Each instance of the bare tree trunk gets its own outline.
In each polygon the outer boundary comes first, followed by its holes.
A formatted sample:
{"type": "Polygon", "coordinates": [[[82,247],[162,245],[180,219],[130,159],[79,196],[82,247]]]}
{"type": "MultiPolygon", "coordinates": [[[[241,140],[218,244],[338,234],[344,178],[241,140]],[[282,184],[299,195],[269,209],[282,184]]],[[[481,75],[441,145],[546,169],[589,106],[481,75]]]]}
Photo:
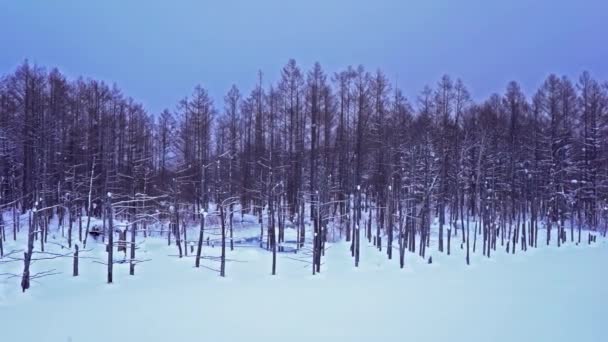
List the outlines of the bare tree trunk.
{"type": "Polygon", "coordinates": [[[312,253],[312,275],[315,275],[316,273],[316,253],[317,253],[316,249],[317,241],[317,235],[315,231],[313,234],[312,253]]]}
{"type": "Polygon", "coordinates": [[[16,241],[17,232],[20,224],[20,221],[18,217],[16,209],[16,205],[14,206],[13,207],[13,212],[12,210],[13,216],[13,240],[16,241]]]}
{"type": "MultiPolygon", "coordinates": [[[[258,213],[258,220],[260,224],[260,247],[263,247],[264,239],[263,240],[264,230],[263,222],[262,211],[264,209],[260,209],[258,213]]],[[[267,243],[267,248],[268,250],[269,246],[267,243]]],[[[255,209],[252,210],[255,212],[255,209]]]]}
{"type": "MultiPolygon", "coordinates": [[[[376,233],[376,246],[380,252],[382,251],[382,247],[381,226],[381,221],[377,220],[376,233]]],[[[372,209],[370,208],[368,212],[369,228],[367,229],[371,230],[372,213],[372,209]]],[[[376,210],[376,218],[379,219],[382,215],[381,208],[377,207],[376,210]]],[[[361,210],[361,208],[358,209],[361,210]]]]}
{"type": "Polygon", "coordinates": [[[450,255],[451,245],[451,228],[447,228],[447,239],[448,237],[447,246],[447,255],[450,255]]]}
{"type": "Polygon", "coordinates": [[[352,216],[351,214],[352,220],[352,237],[350,247],[351,255],[354,259],[355,255],[356,235],[356,230],[359,223],[358,220],[357,205],[356,201],[358,200],[353,196],[352,203],[353,201],[352,210],[352,216]]]}
{"type": "Polygon", "coordinates": [[[345,208],[345,214],[347,215],[346,224],[346,234],[345,232],[346,237],[345,238],[346,242],[350,242],[351,240],[351,222],[353,218],[351,214],[351,196],[346,194],[345,199],[345,203],[346,201],[345,208]]]}
{"type": "Polygon", "coordinates": [[[552,224],[550,220],[552,219],[550,218],[549,217],[549,221],[547,225],[546,232],[547,233],[546,238],[546,242],[547,246],[548,246],[550,242],[551,232],[552,224]]]}
{"type": "Polygon", "coordinates": [[[467,215],[466,213],[467,218],[466,231],[466,250],[467,248],[466,255],[466,261],[467,265],[470,265],[470,242],[469,237],[470,233],[469,218],[469,212],[467,209],[467,215]]]}
{"type": "MultiPolygon", "coordinates": [[[[48,239],[48,234],[49,228],[48,230],[49,225],[49,221],[52,217],[52,212],[51,215],[45,215],[44,228],[44,243],[47,243],[48,239]]],[[[5,236],[4,238],[6,239],[5,236]]]]}
{"type": "Polygon", "coordinates": [[[577,244],[580,244],[581,242],[581,236],[582,224],[581,220],[579,220],[578,225],[578,240],[577,244]]]}
{"type": "Polygon", "coordinates": [[[201,220],[200,227],[198,243],[196,256],[195,265],[198,268],[200,265],[200,261],[201,257],[202,247],[204,236],[204,231],[206,215],[208,215],[204,211],[201,216],[201,220]]]}
{"type": "MultiPolygon", "coordinates": [[[[274,196],[272,196],[273,189],[270,185],[268,203],[269,214],[268,219],[268,226],[269,242],[271,246],[272,250],[272,275],[276,275],[276,260],[277,246],[276,231],[274,207],[274,196]]],[[[272,175],[268,177],[272,180],[272,175]]],[[[273,173],[270,171],[270,175],[273,173]]]]}
{"type": "Polygon", "coordinates": [[[479,216],[475,222],[474,236],[473,247],[473,253],[475,253],[476,247],[476,243],[478,232],[479,216]]]}
{"type": "Polygon", "coordinates": [[[230,250],[232,251],[234,250],[233,233],[233,221],[234,213],[233,215],[234,207],[234,202],[233,204],[231,200],[229,218],[229,224],[230,244],[230,250]]]}
{"type": "Polygon", "coordinates": [[[225,277],[225,260],[226,252],[225,254],[226,248],[226,238],[225,223],[223,205],[221,205],[221,201],[218,197],[218,204],[220,208],[221,231],[221,259],[220,272],[220,276],[225,277]]]}
{"type": "Polygon", "coordinates": [[[522,211],[522,228],[521,245],[522,251],[526,251],[527,249],[526,229],[526,223],[527,225],[526,216],[526,205],[524,201],[524,204],[521,209],[522,211]]]}
{"type": "Polygon", "coordinates": [[[69,217],[68,226],[68,248],[71,248],[72,246],[72,236],[73,218],[73,214],[71,209],[71,203],[69,203],[68,206],[68,213],[69,217]]]}
{"type": "Polygon", "coordinates": [[[274,227],[272,227],[272,271],[272,275],[276,275],[276,269],[277,253],[277,249],[276,232],[276,228],[274,227]]]}
{"type": "Polygon", "coordinates": [[[169,221],[169,226],[167,228],[167,243],[169,247],[171,245],[171,241],[172,229],[171,218],[169,221]]]}
{"type": "Polygon", "coordinates": [[[77,213],[78,221],[79,237],[79,241],[82,242],[82,208],[80,207],[79,206],[77,210],[78,214],[77,213]]]}
{"type": "MultiPolygon", "coordinates": [[[[107,212],[106,208],[103,208],[102,206],[102,243],[105,243],[106,229],[106,225],[107,217],[106,212],[107,212]]],[[[62,224],[62,228],[63,230],[63,226],[62,224]]]]}
{"type": "Polygon", "coordinates": [[[405,229],[403,220],[404,220],[403,214],[403,210],[402,206],[400,202],[399,207],[399,216],[398,220],[399,224],[399,238],[398,236],[399,244],[399,260],[400,268],[404,268],[405,254],[406,243],[406,238],[404,230],[405,229]]]}
{"type": "Polygon", "coordinates": [[[320,198],[317,198],[316,216],[316,220],[317,224],[316,225],[317,229],[315,233],[316,239],[316,250],[317,248],[316,257],[316,270],[318,274],[320,271],[321,260],[322,250],[322,242],[324,238],[321,226],[321,217],[320,208],[321,210],[320,203],[321,203],[320,198]]]}
{"type": "Polygon", "coordinates": [[[83,248],[86,248],[86,243],[90,226],[90,224],[92,213],[92,194],[94,173],[95,161],[95,157],[93,157],[90,180],[89,185],[88,201],[87,214],[87,221],[84,240],[83,243],[83,248]]]}
{"type": "Polygon", "coordinates": [[[175,215],[173,227],[175,235],[175,241],[178,248],[179,258],[182,258],[183,254],[182,252],[181,237],[180,229],[179,216],[179,211],[177,205],[175,205],[175,215]]]}
{"type": "MultiPolygon", "coordinates": [[[[32,255],[34,247],[34,225],[30,223],[28,231],[27,251],[24,254],[24,269],[21,283],[22,291],[25,292],[25,290],[29,289],[30,285],[30,267],[32,255]]],[[[34,216],[35,218],[35,213],[34,216]]]]}
{"type": "MultiPolygon", "coordinates": [[[[42,214],[38,219],[38,221],[40,221],[37,225],[40,229],[40,248],[43,253],[44,251],[44,239],[46,228],[46,224],[45,226],[46,220],[46,214],[42,213],[42,214]]],[[[0,237],[0,241],[2,239],[1,235],[0,237]]],[[[0,212],[0,216],[2,215],[0,212]]],[[[0,231],[1,233],[1,228],[0,231]]]]}
{"type": "Polygon", "coordinates": [[[393,209],[392,191],[392,187],[389,185],[387,210],[386,214],[387,218],[387,255],[389,260],[393,259],[392,258],[392,254],[393,232],[393,209]]]}
{"type": "MultiPolygon", "coordinates": [[[[360,232],[361,210],[361,194],[360,189],[358,189],[357,194],[357,223],[355,232],[354,232],[356,236],[354,241],[355,243],[355,267],[358,267],[359,263],[360,253],[360,232]]],[[[371,221],[371,214],[369,218],[371,221]]]]}
{"type": "Polygon", "coordinates": [[[107,250],[108,254],[107,265],[107,282],[112,284],[113,280],[113,245],[114,241],[113,238],[114,234],[113,219],[113,212],[111,202],[111,198],[112,197],[108,196],[106,201],[106,205],[108,222],[108,239],[107,250]]]}
{"type": "Polygon", "coordinates": [[[184,239],[183,238],[184,248],[184,255],[187,256],[188,256],[188,248],[187,233],[187,229],[186,218],[185,216],[182,220],[183,233],[184,239]]]}
{"type": "Polygon", "coordinates": [[[300,229],[300,248],[304,246],[305,240],[305,226],[304,221],[305,207],[304,209],[305,204],[303,200],[301,198],[300,201],[300,213],[298,216],[299,223],[300,229]]]}
{"type": "Polygon", "coordinates": [[[79,248],[78,244],[75,244],[75,249],[73,257],[73,276],[75,277],[79,275],[79,248]]]}
{"type": "Polygon", "coordinates": [[[138,224],[135,223],[131,224],[130,245],[130,265],[129,269],[130,275],[134,275],[135,265],[135,252],[136,244],[135,246],[136,238],[136,233],[137,225],[138,224]]]}
{"type": "Polygon", "coordinates": [[[4,226],[2,214],[3,216],[3,214],[0,210],[0,258],[2,258],[4,254],[4,249],[3,245],[4,239],[3,234],[4,236],[4,226]]]}

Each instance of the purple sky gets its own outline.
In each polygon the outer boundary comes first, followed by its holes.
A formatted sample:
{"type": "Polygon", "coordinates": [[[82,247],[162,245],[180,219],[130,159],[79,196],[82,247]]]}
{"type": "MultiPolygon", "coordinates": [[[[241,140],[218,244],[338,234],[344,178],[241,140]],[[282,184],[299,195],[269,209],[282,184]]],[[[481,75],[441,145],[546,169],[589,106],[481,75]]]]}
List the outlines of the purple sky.
{"type": "Polygon", "coordinates": [[[68,1],[0,0],[0,74],[8,73],[25,58],[46,67],[57,66],[70,77],[82,75],[117,83],[124,92],[142,102],[154,114],[166,107],[173,109],[180,98],[189,94],[197,82],[207,87],[221,109],[221,99],[232,83],[236,83],[246,95],[256,81],[256,71],[262,69],[266,82],[277,80],[281,67],[292,57],[306,70],[317,60],[331,74],[349,65],[362,64],[371,71],[380,68],[412,98],[427,84],[434,86],[444,72],[463,79],[475,98],[483,98],[494,92],[503,92],[509,80],[518,80],[529,95],[550,72],[567,75],[575,79],[585,69],[598,79],[608,80],[608,0],[565,1],[561,0],[367,0],[313,0],[131,1],[115,0],[93,1],[68,1]]]}

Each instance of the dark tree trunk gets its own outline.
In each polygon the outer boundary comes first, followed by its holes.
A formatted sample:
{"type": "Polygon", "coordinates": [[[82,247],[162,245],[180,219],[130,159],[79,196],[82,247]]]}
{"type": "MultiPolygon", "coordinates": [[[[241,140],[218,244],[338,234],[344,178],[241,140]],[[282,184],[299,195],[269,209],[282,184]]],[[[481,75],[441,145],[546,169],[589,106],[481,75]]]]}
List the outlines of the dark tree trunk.
{"type": "Polygon", "coordinates": [[[204,231],[205,225],[206,213],[203,213],[201,216],[200,228],[199,232],[199,236],[196,255],[195,263],[195,267],[199,267],[200,266],[200,262],[202,250],[203,241],[204,237],[204,231]]]}
{"type": "Polygon", "coordinates": [[[220,276],[225,277],[225,272],[226,250],[226,232],[224,212],[223,205],[219,204],[221,202],[218,197],[218,205],[220,209],[221,232],[221,248],[220,271],[220,276]]]}
{"type": "Polygon", "coordinates": [[[130,254],[129,271],[130,275],[134,275],[135,271],[135,258],[136,240],[136,236],[137,224],[132,222],[131,226],[130,243],[130,254]]]}
{"type": "Polygon", "coordinates": [[[109,196],[106,201],[106,206],[107,214],[106,214],[108,221],[108,238],[107,251],[108,255],[107,262],[107,283],[113,283],[113,259],[114,237],[113,214],[111,200],[109,196]]]}
{"type": "Polygon", "coordinates": [[[75,245],[75,249],[73,257],[73,276],[75,277],[79,275],[79,248],[77,244],[75,245]]]}

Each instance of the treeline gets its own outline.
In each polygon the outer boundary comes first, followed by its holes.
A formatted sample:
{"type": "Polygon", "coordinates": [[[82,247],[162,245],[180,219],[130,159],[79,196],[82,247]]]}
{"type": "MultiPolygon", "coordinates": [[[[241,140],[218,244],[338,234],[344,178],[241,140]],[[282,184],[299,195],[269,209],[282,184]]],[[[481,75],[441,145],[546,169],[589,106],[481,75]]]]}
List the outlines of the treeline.
{"type": "Polygon", "coordinates": [[[66,208],[101,217],[105,194],[112,193],[115,201],[141,200],[147,204],[129,206],[125,211],[158,218],[176,207],[187,217],[195,218],[214,204],[230,200],[230,216],[240,206],[240,213],[252,213],[270,225],[312,220],[315,231],[322,235],[330,224],[339,229],[350,241],[362,228],[367,239],[387,239],[390,254],[394,234],[399,234],[399,242],[415,243],[412,237],[419,236],[421,248],[428,240],[432,221],[438,217],[439,249],[444,250],[444,230],[465,232],[464,222],[473,219],[483,223],[479,228],[485,236],[512,239],[514,243],[537,245],[539,224],[546,229],[546,240],[566,241],[569,228],[571,240],[580,239],[581,229],[605,230],[608,219],[608,87],[584,72],[576,81],[550,74],[535,93],[527,97],[515,81],[508,84],[505,91],[475,104],[463,83],[445,76],[433,87],[426,87],[410,102],[381,71],[369,72],[361,66],[329,74],[317,63],[306,73],[292,59],[282,68],[279,82],[268,85],[260,72],[249,96],[233,86],[221,101],[214,101],[203,87],[195,86],[193,93],[178,103],[175,109],[149,114],[142,105],[122,93],[116,86],[89,79],[68,80],[56,68],[49,71],[26,62],[0,80],[0,207],[25,212],[37,205],[57,208],[48,212],[61,214],[66,208]],[[361,218],[362,205],[374,213],[374,230],[361,218]]]}

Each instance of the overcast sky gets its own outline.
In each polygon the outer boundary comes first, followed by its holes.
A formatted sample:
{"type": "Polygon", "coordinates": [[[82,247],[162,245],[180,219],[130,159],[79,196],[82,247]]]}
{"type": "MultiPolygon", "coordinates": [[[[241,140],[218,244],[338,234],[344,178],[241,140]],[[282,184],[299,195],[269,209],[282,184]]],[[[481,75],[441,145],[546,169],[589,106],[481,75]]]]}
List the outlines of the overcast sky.
{"type": "Polygon", "coordinates": [[[221,109],[223,95],[234,82],[247,94],[256,81],[256,71],[261,68],[267,82],[276,81],[283,65],[292,57],[306,70],[317,60],[329,74],[351,65],[363,64],[369,70],[380,68],[412,98],[427,84],[434,86],[444,72],[463,79],[475,98],[483,98],[494,92],[502,92],[510,79],[518,80],[529,95],[550,72],[568,75],[575,79],[585,69],[597,78],[608,81],[608,1],[604,0],[344,0],[298,0],[135,1],[121,0],[87,1],[0,0],[0,74],[11,72],[25,58],[45,67],[57,66],[71,78],[82,75],[117,83],[124,92],[142,102],[151,112],[156,113],[166,107],[173,109],[179,99],[189,94],[197,83],[207,87],[221,109]]]}

